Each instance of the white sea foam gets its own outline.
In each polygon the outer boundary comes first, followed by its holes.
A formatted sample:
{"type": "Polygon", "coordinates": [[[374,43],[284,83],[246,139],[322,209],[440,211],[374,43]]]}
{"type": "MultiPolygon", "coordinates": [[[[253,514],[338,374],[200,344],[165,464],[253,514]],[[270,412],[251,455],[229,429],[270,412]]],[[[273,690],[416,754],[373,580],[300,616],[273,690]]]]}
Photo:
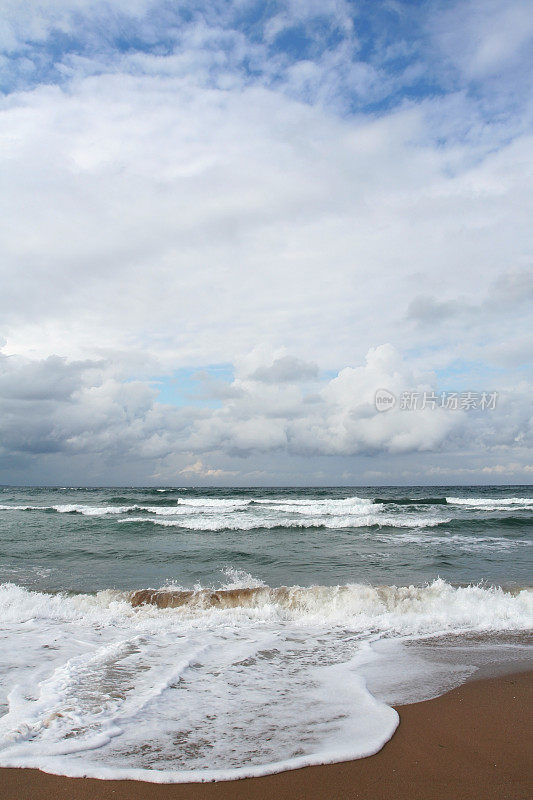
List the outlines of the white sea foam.
{"type": "Polygon", "coordinates": [[[77,513],[88,516],[98,516],[115,515],[137,510],[141,510],[141,506],[136,505],[126,506],[92,506],[85,504],[58,504],[49,506],[31,505],[0,505],[0,510],[23,511],[34,510],[39,511],[54,511],[58,513],[67,514],[77,513]]]}
{"type": "Polygon", "coordinates": [[[78,513],[88,516],[100,516],[121,514],[133,511],[143,511],[159,515],[186,514],[194,515],[218,513],[227,513],[239,510],[261,513],[261,506],[267,513],[320,514],[353,514],[378,513],[381,508],[370,500],[354,497],[342,499],[319,499],[315,500],[275,499],[205,498],[184,498],[180,497],[173,506],[160,506],[156,504],[142,504],[94,506],[85,503],[44,505],[0,504],[0,510],[22,511],[29,510],[54,511],[61,513],[78,513]]]}
{"type": "Polygon", "coordinates": [[[364,498],[354,496],[346,498],[282,498],[254,498],[251,502],[257,505],[264,505],[268,506],[296,508],[300,507],[325,508],[326,510],[344,508],[353,506],[365,509],[374,505],[372,499],[364,498]]]}
{"type": "Polygon", "coordinates": [[[211,502],[207,499],[201,503],[186,503],[181,501],[174,506],[145,505],[141,504],[94,506],[87,504],[22,505],[0,505],[0,510],[9,511],[53,511],[64,514],[71,514],[76,513],[86,516],[97,516],[118,515],[135,511],[142,511],[159,515],[186,514],[192,515],[201,514],[220,513],[226,511],[232,511],[246,507],[249,503],[236,501],[226,502],[211,502]]]}
{"type": "Polygon", "coordinates": [[[268,529],[281,528],[293,529],[318,528],[343,529],[369,527],[419,528],[434,527],[451,521],[451,518],[423,516],[416,517],[405,514],[388,515],[377,513],[368,515],[320,516],[311,516],[295,518],[282,515],[267,516],[258,514],[249,516],[228,514],[196,517],[186,516],[174,519],[158,519],[134,516],[121,518],[119,523],[128,523],[149,522],[155,525],[185,529],[208,531],[268,529]]]}
{"type": "Polygon", "coordinates": [[[89,516],[100,516],[121,514],[129,511],[135,509],[135,506],[92,506],[80,504],[61,504],[51,506],[51,509],[56,511],[59,513],[78,513],[89,516]]]}
{"type": "Polygon", "coordinates": [[[249,505],[250,501],[230,498],[204,498],[200,497],[196,498],[183,498],[179,497],[178,505],[205,508],[215,508],[219,509],[228,508],[243,508],[249,505]]]}
{"type": "Polygon", "coordinates": [[[467,498],[447,497],[446,500],[449,505],[465,506],[471,509],[488,510],[529,509],[533,509],[533,498],[521,498],[517,497],[507,498],[467,498]]]}
{"type": "MultiPolygon", "coordinates": [[[[187,527],[194,530],[250,530],[256,528],[297,527],[322,527],[336,529],[355,527],[378,526],[417,528],[427,528],[447,523],[465,511],[482,512],[526,511],[533,508],[533,499],[515,497],[498,499],[492,498],[446,498],[447,506],[429,504],[417,510],[402,510],[402,505],[395,507],[393,502],[387,504],[356,496],[341,498],[241,497],[217,498],[199,497],[177,498],[174,505],[162,505],[147,503],[92,505],[88,503],[77,503],[46,505],[26,504],[1,504],[0,511],[52,511],[62,514],[78,514],[89,517],[121,517],[138,513],[164,518],[169,521],[156,523],[172,527],[187,527]]],[[[142,521],[131,516],[125,522],[142,521]]]]}
{"type": "Polygon", "coordinates": [[[265,587],[266,584],[249,573],[241,569],[236,569],[232,567],[225,567],[222,572],[227,580],[222,584],[221,588],[224,590],[229,590],[243,588],[256,588],[265,587]]]}
{"type": "MultiPolygon", "coordinates": [[[[237,589],[243,591],[243,604],[232,605],[230,610],[236,614],[253,609],[263,608],[268,622],[276,615],[285,620],[287,613],[292,620],[333,621],[340,625],[348,624],[364,631],[367,627],[404,634],[420,632],[422,624],[425,631],[442,631],[457,627],[474,627],[480,630],[491,630],[527,628],[533,621],[533,589],[525,588],[511,592],[500,588],[477,585],[454,587],[440,578],[424,586],[375,586],[364,584],[349,584],[337,586],[285,587],[268,587],[243,571],[226,568],[224,572],[230,580],[219,589],[207,587],[194,590],[177,587],[182,592],[225,592],[237,589]],[[258,592],[251,603],[246,593],[251,589],[258,592]]],[[[94,594],[65,595],[44,593],[27,590],[14,584],[0,584],[0,606],[3,622],[20,623],[33,619],[86,619],[91,622],[152,619],[162,610],[148,605],[133,607],[130,602],[131,592],[104,590],[94,594]]],[[[186,606],[187,618],[192,614],[203,620],[207,619],[204,606],[186,606]]],[[[182,610],[176,608],[177,619],[183,620],[182,610]]],[[[163,587],[159,592],[169,591],[169,587],[163,587]]]]}
{"type": "MultiPolygon", "coordinates": [[[[488,633],[529,630],[533,621],[533,592],[526,589],[512,593],[480,586],[455,588],[440,579],[424,587],[350,585],[271,588],[245,574],[230,571],[222,589],[197,588],[179,607],[160,607],[154,603],[134,606],[129,593],[106,590],[95,595],[64,596],[32,592],[12,584],[0,585],[0,634],[4,656],[0,680],[6,712],[0,719],[0,766],[36,766],[62,774],[139,778],[159,782],[228,778],[362,756],[377,751],[392,734],[397,724],[397,713],[367,691],[360,667],[371,673],[376,643],[465,632],[488,633]]],[[[397,679],[406,681],[409,669],[397,679]]]]}
{"type": "Polygon", "coordinates": [[[20,511],[29,510],[37,510],[41,509],[43,510],[47,510],[51,507],[44,506],[26,505],[5,505],[0,505],[0,510],[22,510],[20,511]]]}

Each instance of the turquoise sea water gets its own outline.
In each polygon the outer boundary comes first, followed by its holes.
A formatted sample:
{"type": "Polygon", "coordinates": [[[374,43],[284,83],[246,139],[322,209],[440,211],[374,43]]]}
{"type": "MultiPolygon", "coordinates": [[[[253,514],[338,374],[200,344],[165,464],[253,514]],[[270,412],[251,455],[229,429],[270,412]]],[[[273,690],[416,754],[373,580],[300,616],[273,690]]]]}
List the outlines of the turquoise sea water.
{"type": "Polygon", "coordinates": [[[289,489],[111,488],[4,488],[0,490],[0,766],[32,766],[63,774],[146,779],[164,782],[231,778],[359,757],[375,752],[393,735],[399,718],[392,705],[434,696],[470,678],[478,668],[531,663],[533,488],[515,487],[420,487],[289,489]]]}

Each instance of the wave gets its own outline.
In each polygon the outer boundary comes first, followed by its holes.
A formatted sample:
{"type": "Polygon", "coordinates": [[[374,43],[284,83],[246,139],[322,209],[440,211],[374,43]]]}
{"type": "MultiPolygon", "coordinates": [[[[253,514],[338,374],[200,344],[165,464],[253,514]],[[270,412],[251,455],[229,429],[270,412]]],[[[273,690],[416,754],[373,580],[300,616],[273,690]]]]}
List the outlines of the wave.
{"type": "Polygon", "coordinates": [[[178,505],[207,508],[222,508],[245,507],[250,504],[250,500],[244,500],[236,498],[183,498],[179,497],[178,505]]]}
{"type": "Polygon", "coordinates": [[[294,507],[311,505],[320,507],[332,505],[343,507],[347,505],[357,505],[366,506],[372,503],[372,499],[353,496],[343,498],[306,498],[302,499],[281,497],[275,498],[259,498],[248,501],[256,505],[284,505],[294,507]]]}
{"type": "MultiPolygon", "coordinates": [[[[25,504],[1,504],[0,511],[72,515],[94,518],[111,519],[116,523],[130,525],[147,523],[172,529],[209,532],[271,530],[360,530],[445,529],[451,532],[473,531],[483,534],[495,529],[525,531],[533,524],[530,513],[533,509],[533,501],[526,498],[509,498],[498,500],[487,498],[417,498],[406,497],[393,499],[377,497],[373,500],[354,496],[343,498],[193,498],[165,499],[161,502],[100,505],[77,503],[47,505],[25,504]]],[[[116,495],[113,500],[127,499],[125,495],[116,495]]]]}
{"type": "Polygon", "coordinates": [[[268,504],[259,503],[250,508],[250,501],[220,500],[210,502],[197,500],[171,505],[145,505],[141,504],[96,506],[84,504],[60,504],[47,506],[27,505],[0,505],[0,511],[23,511],[66,514],[77,514],[89,517],[114,517],[118,523],[132,523],[149,522],[162,526],[207,531],[270,529],[282,528],[289,529],[336,529],[393,527],[398,528],[418,528],[433,527],[451,522],[449,518],[423,515],[387,514],[379,507],[368,501],[353,502],[358,498],[348,498],[338,501],[329,500],[308,502],[299,501],[290,503],[269,500],[268,504]]]}
{"type": "Polygon", "coordinates": [[[401,642],[467,634],[463,642],[495,634],[512,634],[521,644],[533,621],[533,593],[529,588],[511,592],[478,585],[455,587],[439,579],[424,586],[374,586],[361,584],[297,586],[249,586],[249,577],[234,572],[229,586],[214,588],[185,588],[139,589],[128,593],[107,589],[91,596],[37,593],[12,584],[0,584],[0,613],[6,624],[5,660],[12,682],[5,697],[6,713],[0,718],[0,765],[37,767],[60,774],[170,782],[203,781],[265,774],[312,764],[343,761],[376,753],[393,733],[398,721],[396,712],[367,690],[365,669],[397,675],[397,684],[423,683],[423,677],[401,642]],[[388,661],[381,660],[375,644],[387,638],[388,661]]]}
{"type": "Polygon", "coordinates": [[[175,514],[207,514],[226,510],[233,511],[246,508],[247,502],[235,501],[219,502],[213,503],[205,501],[205,505],[198,503],[189,503],[172,501],[168,502],[163,501],[155,505],[148,505],[139,503],[124,505],[93,506],[86,504],[25,505],[0,505],[0,511],[29,511],[54,512],[64,514],[80,514],[86,516],[98,516],[117,515],[137,511],[164,515],[175,514]]]}
{"type": "MultiPolygon", "coordinates": [[[[422,586],[373,585],[356,583],[341,585],[286,586],[248,585],[254,581],[244,580],[245,586],[230,585],[220,588],[163,587],[159,589],[136,589],[129,592],[111,589],[102,590],[93,595],[48,594],[25,589],[14,584],[0,584],[0,608],[3,620],[11,622],[33,619],[72,619],[86,616],[101,623],[106,620],[113,625],[144,609],[179,610],[202,614],[210,610],[255,610],[263,613],[252,617],[255,621],[285,618],[287,613],[301,621],[331,620],[358,630],[379,630],[404,634],[445,631],[453,629],[504,630],[530,629],[533,623],[533,588],[525,587],[511,590],[477,584],[455,587],[440,578],[422,586]]],[[[232,617],[235,624],[250,622],[250,617],[232,617]]],[[[225,625],[232,616],[220,621],[225,625]]],[[[242,573],[235,572],[238,582],[242,573]]]]}
{"type": "Polygon", "coordinates": [[[533,508],[533,498],[520,498],[516,497],[506,498],[467,498],[447,497],[446,500],[449,505],[465,506],[472,509],[486,510],[484,509],[497,510],[499,509],[504,510],[509,508],[520,507],[527,509],[533,508]]]}
{"type": "MultiPolygon", "coordinates": [[[[297,516],[323,520],[324,527],[344,527],[344,524],[328,523],[325,518],[353,519],[356,526],[355,518],[359,517],[365,526],[372,515],[376,516],[375,524],[380,524],[385,510],[401,517],[401,510],[415,519],[415,513],[421,520],[420,525],[432,525],[445,523],[450,520],[419,516],[423,507],[437,510],[443,506],[453,512],[455,506],[459,511],[485,512],[512,511],[521,512],[533,510],[533,498],[484,498],[426,497],[420,498],[408,497],[394,498],[376,497],[372,499],[353,496],[345,498],[218,498],[200,497],[190,498],[154,497],[138,498],[132,503],[126,495],[118,495],[110,498],[110,504],[94,505],[79,503],[44,505],[30,504],[0,504],[0,511],[35,511],[47,513],[76,514],[87,516],[112,516],[135,512],[167,516],[211,517],[216,515],[248,512],[249,519],[261,519],[257,512],[263,511],[268,515],[279,514],[289,518],[297,516]]],[[[264,527],[260,524],[245,527],[264,527]]],[[[473,520],[480,519],[474,515],[473,520]]]]}
{"type": "Polygon", "coordinates": [[[180,508],[174,504],[173,506],[159,505],[145,505],[135,504],[131,505],[101,506],[92,506],[84,504],[59,504],[48,506],[26,505],[0,505],[0,510],[21,511],[39,511],[47,513],[72,514],[79,514],[84,516],[97,517],[114,516],[128,513],[137,512],[150,513],[162,515],[190,514],[192,512],[187,508],[180,508]]]}
{"type": "Polygon", "coordinates": [[[187,530],[204,531],[239,531],[287,529],[303,530],[308,529],[325,529],[348,530],[354,528],[421,528],[434,527],[448,523],[451,520],[428,517],[406,517],[394,516],[388,517],[375,514],[374,515],[335,517],[337,516],[312,517],[305,519],[272,518],[253,516],[245,517],[236,515],[232,518],[225,516],[204,518],[165,519],[135,516],[118,519],[119,524],[127,524],[144,523],[187,530]]]}
{"type": "Polygon", "coordinates": [[[7,511],[29,511],[54,512],[62,514],[81,514],[87,516],[100,516],[122,514],[134,510],[138,510],[140,506],[92,506],[81,504],[60,504],[56,505],[45,506],[33,505],[0,505],[0,510],[7,511]]]}
{"type": "Polygon", "coordinates": [[[412,498],[408,497],[400,498],[388,498],[378,497],[373,499],[373,504],[396,505],[414,506],[421,505],[447,505],[447,499],[439,497],[431,498],[412,498]]]}
{"type": "MultiPolygon", "coordinates": [[[[440,579],[425,587],[368,586],[359,584],[329,587],[325,586],[314,586],[307,588],[298,586],[273,588],[266,586],[212,590],[208,589],[190,589],[136,590],[127,595],[133,608],[149,605],[162,609],[186,607],[197,610],[213,608],[230,609],[275,607],[302,615],[309,613],[336,614],[341,610],[348,615],[362,614],[375,620],[389,617],[389,625],[393,615],[406,616],[414,614],[429,615],[446,613],[451,621],[461,607],[475,624],[480,624],[481,603],[485,609],[485,625],[502,624],[501,613],[504,608],[505,625],[512,622],[512,626],[533,622],[533,592],[527,588],[516,593],[505,592],[499,588],[486,588],[475,586],[455,588],[440,579]],[[518,613],[509,615],[509,611],[514,607],[518,613]]],[[[461,613],[464,623],[467,618],[461,613]]]]}

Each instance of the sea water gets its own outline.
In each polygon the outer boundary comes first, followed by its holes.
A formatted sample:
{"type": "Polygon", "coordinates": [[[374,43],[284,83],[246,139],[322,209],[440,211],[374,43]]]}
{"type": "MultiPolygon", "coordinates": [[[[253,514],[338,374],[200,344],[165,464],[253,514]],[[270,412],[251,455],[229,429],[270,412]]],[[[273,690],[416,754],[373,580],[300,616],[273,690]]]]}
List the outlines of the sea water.
{"type": "Polygon", "coordinates": [[[154,781],[208,780],[261,774],[299,766],[354,758],[374,753],[392,736],[399,719],[391,705],[431,697],[466,680],[481,666],[526,662],[532,655],[528,637],[533,620],[531,573],[533,492],[530,487],[254,489],[127,488],[4,488],[0,492],[0,766],[33,766],[68,775],[141,778],[154,781]]]}

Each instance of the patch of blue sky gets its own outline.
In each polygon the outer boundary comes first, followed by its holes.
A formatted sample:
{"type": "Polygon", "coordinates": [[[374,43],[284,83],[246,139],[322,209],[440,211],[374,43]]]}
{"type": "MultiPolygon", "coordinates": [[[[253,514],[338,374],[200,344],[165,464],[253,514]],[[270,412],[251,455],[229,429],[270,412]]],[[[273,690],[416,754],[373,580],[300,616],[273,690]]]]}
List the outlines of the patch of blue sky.
{"type": "Polygon", "coordinates": [[[340,370],[332,369],[324,369],[320,370],[318,378],[321,381],[325,382],[330,381],[338,376],[340,370]]]}
{"type": "MultiPolygon", "coordinates": [[[[186,33],[188,28],[203,26],[210,29],[210,36],[198,45],[203,49],[229,53],[238,45],[232,59],[233,66],[242,70],[244,78],[260,77],[278,83],[287,67],[302,61],[317,61],[344,43],[349,45],[341,54],[346,65],[352,60],[368,63],[388,61],[395,75],[400,75],[417,56],[415,47],[404,41],[404,36],[413,39],[413,26],[405,23],[405,16],[412,17],[412,4],[399,4],[410,12],[393,13],[388,10],[388,4],[377,3],[345,3],[356,23],[353,30],[345,24],[344,18],[327,9],[313,13],[306,11],[287,14],[287,3],[221,3],[205,2],[175,5],[167,2],[154,2],[147,5],[146,13],[136,16],[114,10],[112,5],[100,4],[95,8],[72,14],[67,24],[49,19],[47,36],[37,40],[21,37],[18,48],[12,52],[13,61],[11,73],[16,67],[17,55],[21,58],[19,80],[28,79],[30,83],[47,82],[62,82],[64,75],[61,65],[73,54],[107,62],[110,56],[120,57],[132,53],[167,55],[193,45],[186,33]],[[264,58],[258,58],[251,52],[257,44],[263,48],[264,58]],[[28,70],[28,62],[33,63],[35,68],[28,70]],[[269,30],[274,22],[274,33],[269,30]]],[[[219,62],[219,68],[223,70],[229,66],[219,62]]]]}
{"type": "MultiPolygon", "coordinates": [[[[225,391],[234,380],[234,367],[230,364],[223,363],[204,366],[188,367],[179,368],[170,375],[154,376],[149,379],[149,384],[157,393],[157,402],[178,407],[214,408],[222,408],[225,391]]],[[[316,380],[304,382],[302,386],[303,396],[310,395],[314,396],[317,390],[317,384],[325,384],[337,376],[339,371],[328,369],[319,372],[316,380]]]]}
{"type": "Polygon", "coordinates": [[[464,359],[456,359],[444,368],[435,370],[438,383],[438,388],[442,391],[498,391],[500,379],[506,374],[507,370],[503,367],[494,366],[481,361],[472,361],[464,359]]]}
{"type": "Polygon", "coordinates": [[[230,384],[234,377],[234,372],[231,364],[215,364],[206,366],[192,367],[184,367],[175,371],[170,375],[152,377],[149,382],[152,388],[158,392],[157,401],[164,404],[178,407],[191,406],[199,408],[219,408],[222,404],[221,400],[210,393],[209,387],[218,384],[230,384]]]}
{"type": "Polygon", "coordinates": [[[332,27],[325,18],[308,23],[301,23],[282,29],[274,39],[270,48],[275,54],[283,53],[290,61],[295,62],[303,60],[313,60],[329,50],[333,50],[345,40],[346,36],[337,29],[332,27]]]}
{"type": "MultiPolygon", "coordinates": [[[[436,124],[442,144],[467,138],[487,122],[502,126],[501,139],[514,136],[517,119],[525,102],[525,93],[515,89],[515,82],[494,75],[491,80],[467,80],[433,42],[432,16],[444,7],[440,1],[402,0],[393,3],[364,0],[317,4],[249,0],[243,3],[218,0],[187,0],[178,4],[163,0],[153,0],[128,12],[116,8],[112,2],[74,6],[72,10],[44,12],[38,40],[31,38],[31,31],[19,33],[18,46],[11,48],[0,86],[4,93],[33,88],[40,84],[64,85],[74,76],[116,69],[139,75],[143,70],[143,60],[133,58],[137,54],[163,58],[195,49],[202,54],[198,76],[217,87],[219,78],[233,72],[242,84],[258,84],[287,93],[306,103],[329,103],[337,115],[348,116],[362,113],[382,115],[406,103],[464,92],[471,110],[452,111],[453,125],[436,124]],[[290,67],[308,62],[317,68],[309,81],[289,79],[290,67]],[[508,131],[508,117],[516,119],[508,131]],[[456,121],[465,118],[462,127],[456,121]]],[[[153,75],[154,64],[147,67],[153,75]]]]}

